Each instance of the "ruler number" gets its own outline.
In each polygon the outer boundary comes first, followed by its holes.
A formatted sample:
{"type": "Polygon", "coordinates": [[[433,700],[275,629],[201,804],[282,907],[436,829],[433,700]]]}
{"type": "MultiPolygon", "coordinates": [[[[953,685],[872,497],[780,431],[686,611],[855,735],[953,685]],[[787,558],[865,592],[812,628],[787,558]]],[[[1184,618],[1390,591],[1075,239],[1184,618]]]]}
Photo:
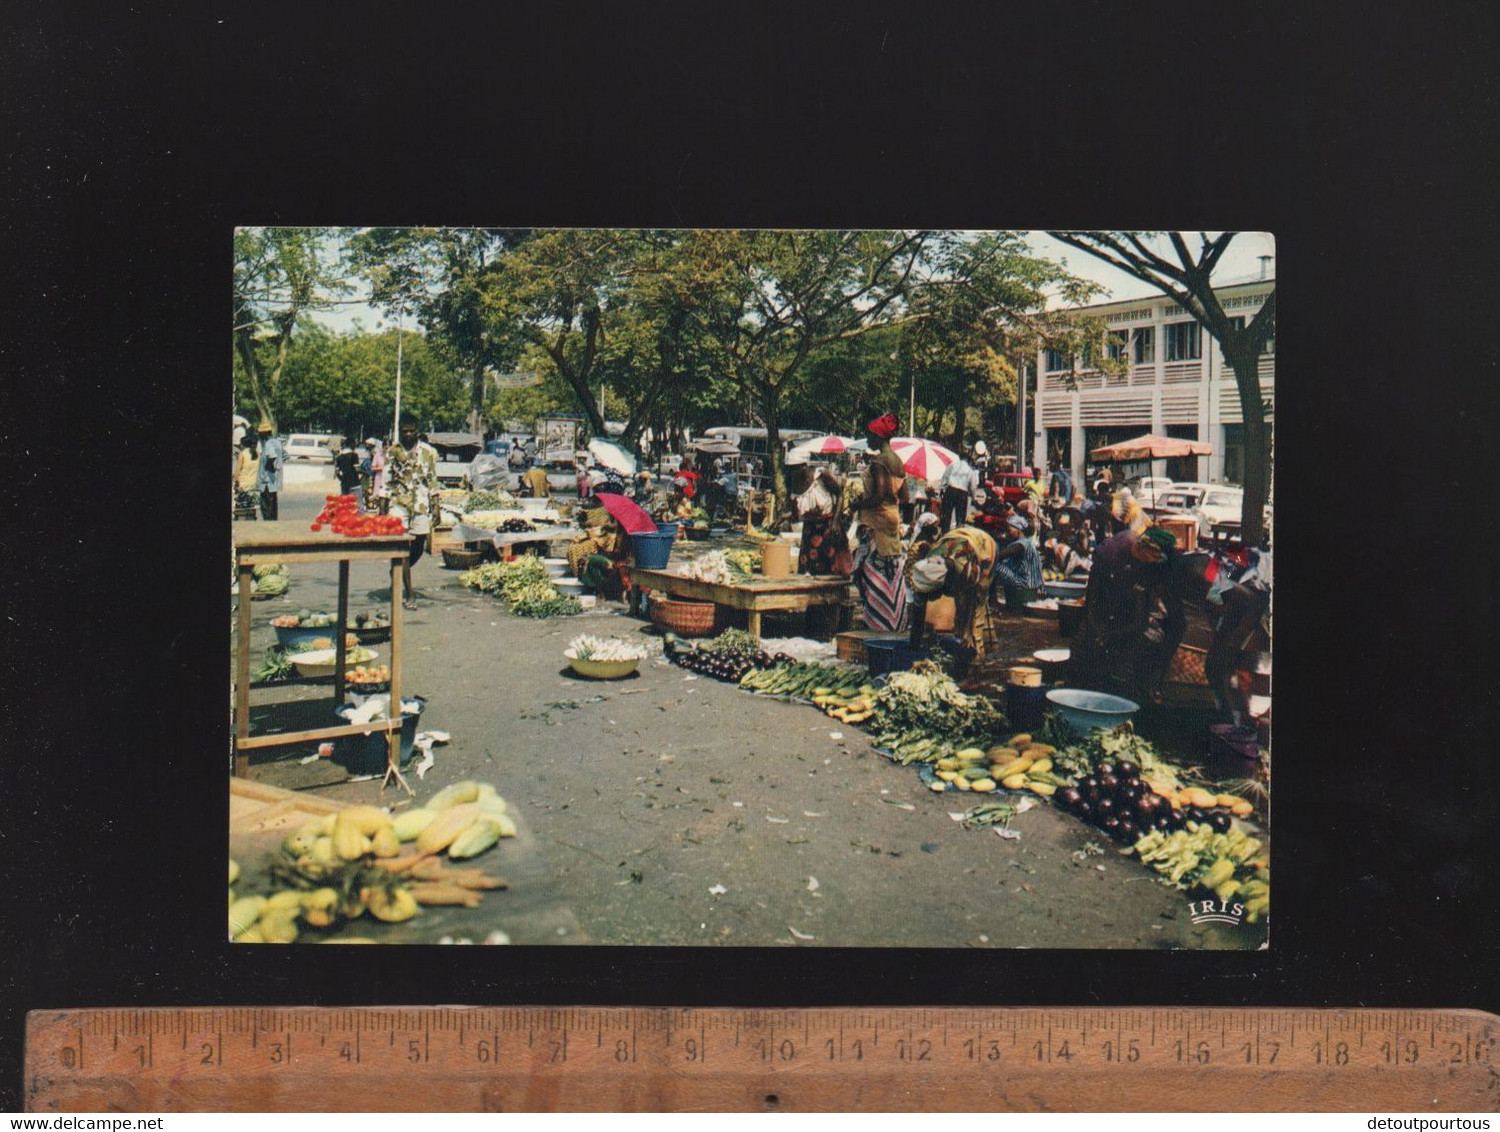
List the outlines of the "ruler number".
{"type": "Polygon", "coordinates": [[[1178,1040],[1175,1044],[1177,1062],[1191,1061],[1201,1064],[1208,1064],[1211,1058],[1210,1047],[1206,1041],[1200,1041],[1194,1049],[1188,1049],[1184,1041],[1178,1040]]]}
{"type": "Polygon", "coordinates": [[[785,1061],[795,1060],[797,1054],[794,1042],[786,1038],[774,1047],[763,1038],[755,1043],[755,1049],[759,1054],[762,1061],[780,1060],[785,1061]]]}
{"type": "Polygon", "coordinates": [[[1041,1040],[1033,1044],[1037,1061],[1048,1061],[1056,1059],[1070,1062],[1073,1056],[1068,1042],[1064,1041],[1058,1049],[1049,1058],[1046,1054],[1046,1046],[1041,1040]]]}
{"type": "MultiPolygon", "coordinates": [[[[824,1046],[828,1060],[844,1060],[845,1055],[842,1049],[836,1045],[835,1040],[831,1038],[824,1041],[824,1046]]],[[[862,1039],[855,1039],[850,1044],[854,1060],[859,1061],[863,1059],[862,1039]]]]}
{"type": "Polygon", "coordinates": [[[990,1041],[986,1043],[982,1043],[971,1038],[964,1041],[963,1046],[966,1059],[971,1060],[980,1060],[997,1061],[1001,1059],[1001,1052],[998,1041],[990,1041]]]}
{"type": "Polygon", "coordinates": [[[1343,1042],[1336,1043],[1330,1051],[1326,1051],[1322,1042],[1314,1043],[1315,1060],[1316,1064],[1330,1063],[1336,1066],[1346,1066],[1349,1062],[1349,1049],[1347,1043],[1343,1042]]]}
{"type": "Polygon", "coordinates": [[[286,1059],[283,1043],[279,1042],[271,1042],[269,1049],[269,1059],[271,1064],[276,1065],[283,1064],[286,1059]]]}
{"type": "Polygon", "coordinates": [[[497,1035],[488,1039],[482,1038],[476,1043],[475,1055],[478,1062],[484,1064],[498,1063],[500,1059],[499,1050],[499,1037],[497,1035]]]}
{"type": "Polygon", "coordinates": [[[427,1060],[426,1053],[423,1048],[423,1042],[419,1039],[409,1039],[407,1048],[406,1057],[409,1063],[417,1064],[427,1060]]]}
{"type": "Polygon", "coordinates": [[[1103,1045],[1103,1050],[1107,1061],[1125,1062],[1130,1063],[1138,1062],[1141,1055],[1138,1040],[1133,1038],[1116,1048],[1113,1041],[1106,1040],[1103,1045]]]}
{"type": "Polygon", "coordinates": [[[629,1042],[624,1039],[620,1039],[616,1042],[613,1056],[615,1061],[622,1063],[634,1061],[634,1054],[629,1042]]]}
{"type": "Polygon", "coordinates": [[[1279,1052],[1279,1042],[1267,1041],[1263,1043],[1258,1051],[1253,1043],[1246,1043],[1241,1049],[1244,1054],[1246,1064],[1257,1063],[1274,1064],[1279,1052]]]}
{"type": "Polygon", "coordinates": [[[1419,1054],[1419,1046],[1415,1040],[1409,1040],[1399,1046],[1389,1041],[1382,1043],[1381,1052],[1386,1063],[1395,1064],[1416,1064],[1419,1054]]]}
{"type": "Polygon", "coordinates": [[[210,1043],[202,1043],[200,1047],[200,1065],[222,1065],[222,1061],[221,1054],[216,1050],[214,1045],[210,1043]]]}
{"type": "Polygon", "coordinates": [[[690,1038],[685,1040],[684,1045],[684,1059],[689,1062],[695,1062],[699,1061],[701,1057],[701,1053],[697,1039],[690,1038]]]}
{"type": "Polygon", "coordinates": [[[912,1042],[899,1038],[896,1043],[897,1059],[903,1061],[931,1061],[931,1040],[923,1039],[912,1042]]]}

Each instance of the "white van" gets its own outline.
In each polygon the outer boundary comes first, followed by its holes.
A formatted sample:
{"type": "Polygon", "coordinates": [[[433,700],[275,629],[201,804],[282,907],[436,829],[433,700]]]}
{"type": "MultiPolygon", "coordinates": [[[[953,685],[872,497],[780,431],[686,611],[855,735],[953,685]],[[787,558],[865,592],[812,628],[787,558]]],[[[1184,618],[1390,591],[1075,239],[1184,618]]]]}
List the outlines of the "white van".
{"type": "Polygon", "coordinates": [[[283,448],[287,463],[298,460],[318,462],[332,462],[341,438],[330,434],[290,434],[284,439],[283,448]]]}

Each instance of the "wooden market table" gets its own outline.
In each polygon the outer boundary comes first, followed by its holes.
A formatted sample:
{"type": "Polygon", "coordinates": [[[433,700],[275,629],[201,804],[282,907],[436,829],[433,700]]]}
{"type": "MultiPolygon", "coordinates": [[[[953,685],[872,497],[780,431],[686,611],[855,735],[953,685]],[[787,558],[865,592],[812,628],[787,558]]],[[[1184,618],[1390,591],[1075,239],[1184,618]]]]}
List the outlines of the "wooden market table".
{"type": "Polygon", "coordinates": [[[632,613],[638,612],[641,588],[659,591],[678,598],[711,602],[748,613],[748,632],[758,640],[761,636],[761,617],[764,612],[805,612],[815,606],[843,606],[850,590],[850,581],[840,576],[792,575],[778,579],[755,577],[743,583],[713,583],[686,577],[666,571],[630,566],[627,570],[632,589],[630,604],[632,613]]]}
{"type": "Polygon", "coordinates": [[[236,527],[234,532],[238,593],[238,620],[235,685],[234,775],[244,776],[252,749],[386,731],[393,767],[398,759],[402,712],[397,708],[388,720],[258,736],[250,736],[250,688],[251,583],[254,565],[266,563],[338,562],[337,621],[330,629],[335,645],[334,703],[339,704],[345,695],[345,649],[342,645],[347,629],[350,562],[357,561],[390,562],[391,598],[391,662],[390,703],[400,705],[402,643],[401,567],[409,555],[411,535],[379,535],[351,538],[326,530],[314,533],[304,521],[265,521],[236,527]]]}

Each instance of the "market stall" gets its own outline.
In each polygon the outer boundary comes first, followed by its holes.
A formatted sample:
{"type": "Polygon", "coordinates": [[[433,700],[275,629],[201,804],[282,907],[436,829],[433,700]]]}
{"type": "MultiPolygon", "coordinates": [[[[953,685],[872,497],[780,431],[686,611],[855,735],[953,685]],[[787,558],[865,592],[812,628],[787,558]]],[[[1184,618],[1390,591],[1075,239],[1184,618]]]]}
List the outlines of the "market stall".
{"type": "Polygon", "coordinates": [[[761,636],[762,614],[769,612],[805,613],[811,608],[821,606],[845,606],[851,585],[844,577],[795,575],[783,578],[754,577],[738,583],[715,583],[687,577],[664,570],[655,570],[632,566],[627,569],[631,586],[631,613],[639,613],[639,596],[643,588],[687,600],[710,602],[726,608],[745,611],[748,615],[749,633],[757,639],[761,636]]]}
{"type": "Polygon", "coordinates": [[[245,775],[251,750],[386,731],[394,766],[402,723],[399,711],[393,719],[272,734],[250,735],[250,701],[252,686],[250,662],[251,608],[254,569],[258,564],[330,562],[338,563],[338,593],[336,621],[328,630],[334,644],[333,698],[336,705],[343,703],[346,689],[346,653],[342,645],[347,631],[350,563],[360,561],[390,564],[390,703],[400,703],[402,646],[401,566],[409,554],[410,535],[384,534],[349,537],[329,529],[312,531],[304,522],[270,521],[236,528],[235,553],[238,583],[235,691],[234,775],[245,775]]]}

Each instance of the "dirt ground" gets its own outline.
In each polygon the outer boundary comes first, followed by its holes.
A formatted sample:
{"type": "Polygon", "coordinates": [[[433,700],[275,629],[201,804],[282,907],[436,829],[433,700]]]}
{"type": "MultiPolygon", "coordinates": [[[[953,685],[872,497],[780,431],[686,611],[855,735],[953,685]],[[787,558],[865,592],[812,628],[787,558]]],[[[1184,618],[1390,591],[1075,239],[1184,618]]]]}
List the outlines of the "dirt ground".
{"type": "MultiPolygon", "coordinates": [[[[877,755],[862,732],[829,719],[813,708],[755,697],[706,677],[696,678],[654,655],[627,681],[591,682],[572,676],[561,653],[576,633],[626,636],[660,647],[654,628],[611,604],[572,618],[538,621],[512,617],[491,597],[466,589],[438,558],[428,557],[414,571],[420,609],[408,615],[403,690],[428,700],[421,726],[451,733],[424,779],[411,778],[419,801],[450,782],[471,777],[491,782],[516,808],[551,886],[579,924],[580,943],[633,945],[1176,948],[1254,948],[1264,943],[1263,929],[1191,924],[1184,894],[1159,884],[1152,873],[1082,823],[1041,803],[1012,821],[1018,841],[962,827],[951,817],[973,803],[973,796],[930,793],[914,773],[877,755]]],[[[376,781],[348,783],[330,762],[299,763],[311,747],[256,752],[252,778],[345,801],[393,804],[405,795],[376,781]]],[[[253,659],[274,643],[270,617],[303,607],[333,609],[337,569],[332,563],[296,567],[286,598],[254,604],[253,659]]],[[[257,692],[252,726],[282,728],[332,712],[326,688],[257,692]]],[[[383,567],[354,564],[350,610],[375,607],[388,599],[383,567]]],[[[320,492],[283,492],[282,518],[310,518],[321,504],[320,492]]],[[[1007,620],[1019,656],[1057,639],[1028,639],[1038,629],[1007,620]]]]}

